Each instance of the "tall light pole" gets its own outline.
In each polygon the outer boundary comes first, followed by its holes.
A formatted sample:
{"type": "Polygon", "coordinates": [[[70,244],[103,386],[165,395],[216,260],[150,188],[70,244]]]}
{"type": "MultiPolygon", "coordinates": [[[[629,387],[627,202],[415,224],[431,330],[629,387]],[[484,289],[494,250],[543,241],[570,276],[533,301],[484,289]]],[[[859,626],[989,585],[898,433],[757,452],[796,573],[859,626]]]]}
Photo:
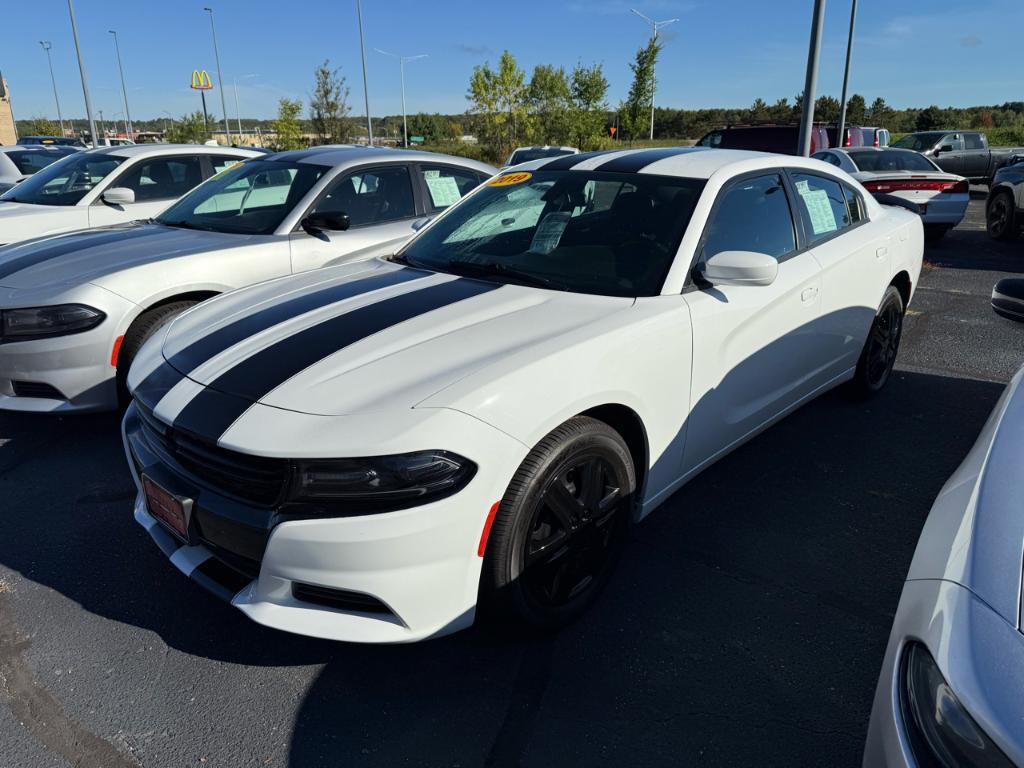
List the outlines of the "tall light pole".
{"type": "Polygon", "coordinates": [[[62,137],[65,133],[65,128],[60,105],[52,64],[52,60],[50,52],[52,45],[50,41],[40,41],[40,44],[44,50],[47,56],[56,105],[59,123],[62,137]]]}
{"type": "Polygon", "coordinates": [[[68,0],[69,13],[73,36],[80,72],[84,98],[89,125],[90,133],[94,146],[98,146],[97,141],[96,125],[93,116],[91,100],[89,92],[84,64],[78,37],[77,26],[74,10],[73,0],[68,0]]]}
{"type": "Polygon", "coordinates": [[[379,49],[375,47],[376,52],[398,59],[400,64],[401,91],[402,103],[403,127],[404,147],[408,149],[409,143],[407,121],[405,92],[404,75],[404,67],[405,63],[420,59],[427,58],[429,54],[423,54],[411,56],[402,56],[379,49]]]}
{"type": "Polygon", "coordinates": [[[237,87],[237,78],[233,78],[233,82],[234,98],[236,110],[237,132],[241,142],[242,131],[237,87]]]}
{"type": "MultiPolygon", "coordinates": [[[[635,9],[630,10],[652,27],[652,41],[656,42],[660,29],[678,21],[678,18],[660,21],[656,21],[651,19],[635,9]]],[[[650,139],[653,140],[654,136],[654,117],[655,111],[654,100],[656,84],[654,65],[652,62],[651,83],[651,105],[650,128],[650,139]]]]}
{"type": "Polygon", "coordinates": [[[113,30],[107,30],[113,36],[121,83],[125,112],[125,118],[127,137],[130,141],[133,140],[133,126],[131,120],[123,67],[119,47],[117,32],[113,30]]]}
{"type": "Polygon", "coordinates": [[[222,112],[227,144],[231,144],[231,137],[229,121],[226,105],[226,101],[224,84],[219,57],[219,52],[215,27],[213,9],[209,7],[204,7],[204,11],[208,12],[209,15],[214,46],[216,64],[219,83],[218,86],[222,103],[222,112]]]}
{"type": "Polygon", "coordinates": [[[824,20],[825,0],[815,0],[810,38],[807,68],[803,98],[799,151],[804,156],[809,156],[811,151],[812,132],[821,41],[824,20]]]}
{"type": "Polygon", "coordinates": [[[368,89],[367,72],[362,17],[360,0],[356,0],[361,55],[365,102],[367,129],[367,136],[368,146],[373,146],[372,120],[370,112],[370,103],[368,89]]]}
{"type": "Polygon", "coordinates": [[[852,0],[851,13],[849,32],[841,100],[841,108],[837,131],[837,140],[840,146],[844,143],[846,115],[847,109],[847,95],[855,22],[857,4],[857,0],[852,0]]]}

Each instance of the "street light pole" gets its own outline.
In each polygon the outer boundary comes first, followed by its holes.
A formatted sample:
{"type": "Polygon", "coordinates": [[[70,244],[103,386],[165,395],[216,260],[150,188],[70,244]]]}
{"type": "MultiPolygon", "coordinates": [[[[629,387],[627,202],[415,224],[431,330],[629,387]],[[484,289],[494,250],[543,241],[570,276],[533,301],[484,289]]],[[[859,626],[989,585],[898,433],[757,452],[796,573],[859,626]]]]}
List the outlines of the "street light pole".
{"type": "Polygon", "coordinates": [[[367,128],[367,136],[368,146],[373,146],[372,120],[370,112],[370,103],[369,99],[366,60],[361,7],[361,0],[356,0],[362,67],[367,128]]]}
{"type": "Polygon", "coordinates": [[[855,21],[857,6],[857,0],[852,0],[851,13],[849,32],[841,100],[841,108],[837,132],[837,140],[841,146],[844,142],[846,116],[847,110],[847,94],[853,42],[855,21]]]}
{"type": "Polygon", "coordinates": [[[802,109],[802,116],[798,149],[803,156],[811,155],[812,133],[821,39],[824,20],[825,0],[815,0],[813,15],[802,109]]]}
{"type": "Polygon", "coordinates": [[[94,146],[98,146],[97,142],[96,126],[93,116],[91,100],[89,92],[84,64],[78,37],[77,26],[73,4],[73,0],[68,0],[69,13],[73,36],[80,72],[84,98],[91,136],[94,146]]]}
{"type": "Polygon", "coordinates": [[[219,82],[218,86],[222,103],[223,120],[227,144],[231,145],[231,137],[229,121],[226,105],[226,99],[225,95],[224,84],[219,57],[219,52],[215,27],[213,9],[209,7],[204,7],[204,10],[210,14],[211,28],[215,53],[215,58],[219,82]]]}
{"type": "Polygon", "coordinates": [[[237,87],[237,78],[233,78],[234,96],[236,109],[237,131],[239,137],[239,141],[241,141],[242,133],[242,127],[241,123],[237,87]]]}
{"type": "Polygon", "coordinates": [[[62,115],[52,64],[52,58],[50,52],[52,45],[50,41],[39,41],[46,54],[50,71],[59,123],[62,137],[65,135],[65,127],[62,115]]]}
{"type": "Polygon", "coordinates": [[[403,124],[404,147],[408,148],[409,144],[407,122],[404,75],[404,66],[406,62],[410,62],[418,59],[427,58],[429,54],[423,54],[411,56],[402,56],[379,49],[375,47],[376,52],[398,59],[400,64],[401,89],[403,124]]]}
{"type": "MultiPolygon", "coordinates": [[[[678,18],[660,21],[656,21],[646,16],[635,9],[630,10],[652,27],[652,40],[656,42],[660,29],[678,21],[678,18]]],[[[651,86],[652,91],[651,97],[650,132],[650,139],[653,140],[654,136],[655,97],[656,81],[654,64],[652,61],[651,86]]]]}
{"type": "Polygon", "coordinates": [[[133,125],[131,121],[123,67],[119,47],[117,32],[113,30],[108,31],[113,37],[115,44],[115,48],[121,82],[125,111],[125,118],[127,137],[130,141],[133,140],[133,125]]]}

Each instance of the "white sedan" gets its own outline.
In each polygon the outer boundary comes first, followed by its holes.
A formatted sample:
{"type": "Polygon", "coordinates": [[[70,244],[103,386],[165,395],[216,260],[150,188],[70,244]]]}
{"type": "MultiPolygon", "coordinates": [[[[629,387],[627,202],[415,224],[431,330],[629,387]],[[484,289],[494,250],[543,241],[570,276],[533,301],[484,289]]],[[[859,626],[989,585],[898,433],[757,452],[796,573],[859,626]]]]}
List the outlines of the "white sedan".
{"type": "Polygon", "coordinates": [[[51,145],[41,146],[15,146],[0,146],[0,192],[5,192],[18,183],[53,163],[79,151],[77,148],[51,145]]]}
{"type": "MultiPolygon", "coordinates": [[[[940,492],[925,524],[902,592],[876,692],[863,764],[865,768],[917,768],[921,766],[984,766],[988,768],[1009,768],[1024,765],[1024,635],[1022,631],[1022,562],[1024,558],[1024,519],[1020,507],[1021,492],[1020,471],[1024,450],[1024,368],[1011,381],[971,451],[940,492]]],[[[1024,280],[1003,280],[993,294],[993,308],[1001,315],[1024,323],[1020,309],[1024,296],[1024,280]]]]}
{"type": "Polygon", "coordinates": [[[893,196],[917,205],[929,241],[938,241],[951,229],[960,223],[965,216],[970,198],[968,179],[944,171],[927,156],[909,149],[882,147],[866,147],[850,149],[832,149],[816,153],[812,157],[839,167],[860,181],[866,190],[878,196],[893,196]]]}
{"type": "Polygon", "coordinates": [[[491,180],[432,222],[393,257],[273,281],[217,298],[185,313],[143,347],[128,377],[134,399],[122,426],[138,493],[133,514],[176,567],[262,624],[302,634],[364,642],[405,642],[446,634],[473,623],[478,599],[529,623],[551,627],[570,620],[592,602],[610,575],[629,528],[702,469],[812,398],[842,383],[865,397],[886,385],[898,350],[904,314],[922,266],[923,232],[918,215],[880,205],[844,172],[812,159],[699,148],[661,148],[575,155],[530,163],[491,180]]]}
{"type": "Polygon", "coordinates": [[[0,245],[57,233],[151,218],[204,180],[223,169],[261,153],[242,149],[188,145],[133,145],[80,151],[49,165],[0,196],[0,245]]]}

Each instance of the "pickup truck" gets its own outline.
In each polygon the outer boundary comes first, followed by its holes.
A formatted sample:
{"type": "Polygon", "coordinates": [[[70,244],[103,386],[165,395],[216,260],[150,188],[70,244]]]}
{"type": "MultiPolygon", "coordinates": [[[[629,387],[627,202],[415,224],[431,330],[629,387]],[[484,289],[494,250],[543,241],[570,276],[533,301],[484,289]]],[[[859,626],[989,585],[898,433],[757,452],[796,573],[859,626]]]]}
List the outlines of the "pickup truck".
{"type": "Polygon", "coordinates": [[[996,171],[1015,155],[1024,153],[1024,148],[990,148],[985,133],[975,131],[947,130],[912,133],[895,142],[893,146],[918,151],[933,159],[944,171],[966,177],[972,181],[989,184],[996,171]]]}

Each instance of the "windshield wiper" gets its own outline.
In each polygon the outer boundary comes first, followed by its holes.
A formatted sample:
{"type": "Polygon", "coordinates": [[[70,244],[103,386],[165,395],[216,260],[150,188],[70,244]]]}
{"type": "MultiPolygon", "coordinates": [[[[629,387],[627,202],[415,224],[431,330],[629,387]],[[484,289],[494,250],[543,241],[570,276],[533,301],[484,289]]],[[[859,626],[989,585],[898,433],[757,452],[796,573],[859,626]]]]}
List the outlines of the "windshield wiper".
{"type": "Polygon", "coordinates": [[[158,223],[171,227],[181,228],[202,231],[208,231],[212,232],[217,231],[210,227],[203,226],[184,220],[172,222],[160,220],[152,220],[158,223]]]}
{"type": "Polygon", "coordinates": [[[455,272],[469,273],[484,276],[492,276],[501,277],[513,282],[531,286],[566,291],[568,288],[547,278],[520,270],[497,262],[474,262],[465,260],[454,259],[447,261],[447,268],[455,272]]]}

